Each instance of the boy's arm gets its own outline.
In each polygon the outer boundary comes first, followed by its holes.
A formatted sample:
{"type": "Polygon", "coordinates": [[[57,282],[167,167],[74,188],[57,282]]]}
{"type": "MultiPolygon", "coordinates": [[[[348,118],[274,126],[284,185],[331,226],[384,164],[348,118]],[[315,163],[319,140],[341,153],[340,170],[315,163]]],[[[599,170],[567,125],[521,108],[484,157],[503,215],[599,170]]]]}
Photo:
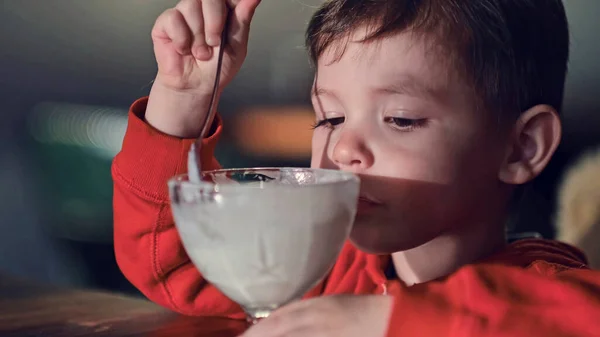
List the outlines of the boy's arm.
{"type": "Polygon", "coordinates": [[[390,321],[387,337],[412,336],[563,336],[600,336],[600,274],[594,271],[581,269],[572,269],[551,277],[541,275],[530,271],[502,266],[479,265],[466,267],[445,281],[428,283],[403,289],[394,289],[394,307],[390,321]]]}
{"type": "MultiPolygon", "coordinates": [[[[164,134],[154,129],[143,120],[148,99],[144,98],[134,103],[131,108],[128,125],[121,152],[116,156],[112,166],[112,174],[114,182],[114,237],[116,258],[120,268],[127,279],[152,301],[182,314],[195,315],[225,316],[235,318],[244,318],[242,309],[205,281],[191,262],[185,252],[174,224],[170,209],[167,182],[172,176],[187,172],[187,153],[194,139],[181,139],[164,134]]],[[[220,168],[213,155],[216,142],[222,130],[219,121],[215,132],[203,141],[201,160],[204,170],[220,168]]]]}

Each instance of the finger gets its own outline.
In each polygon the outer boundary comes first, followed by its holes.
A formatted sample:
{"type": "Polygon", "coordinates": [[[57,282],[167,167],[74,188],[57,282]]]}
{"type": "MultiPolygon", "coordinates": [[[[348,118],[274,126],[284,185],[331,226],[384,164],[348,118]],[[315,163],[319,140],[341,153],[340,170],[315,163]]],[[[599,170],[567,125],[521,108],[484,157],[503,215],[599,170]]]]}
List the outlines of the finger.
{"type": "Polygon", "coordinates": [[[206,40],[208,45],[215,47],[220,45],[221,37],[228,12],[228,8],[224,0],[202,0],[202,9],[204,13],[205,24],[204,27],[206,34],[206,40]]]}
{"type": "Polygon", "coordinates": [[[236,52],[245,51],[247,46],[251,22],[257,7],[260,4],[261,0],[228,0],[233,11],[229,32],[228,39],[229,44],[236,52]]]}
{"type": "Polygon", "coordinates": [[[190,54],[191,33],[181,13],[175,9],[169,9],[159,16],[152,31],[152,35],[153,39],[157,40],[161,43],[172,43],[176,51],[180,54],[185,55],[190,54]]]}
{"type": "MultiPolygon", "coordinates": [[[[312,298],[314,299],[297,300],[289,303],[279,308],[272,313],[271,316],[279,316],[293,314],[294,312],[298,312],[306,309],[314,305],[315,301],[322,298],[312,298]]],[[[324,298],[326,297],[321,297],[324,298]]]]}
{"type": "Polygon", "coordinates": [[[182,0],[177,4],[176,8],[182,15],[192,35],[191,51],[195,58],[202,60],[208,60],[211,56],[211,49],[207,47],[205,36],[204,23],[202,7],[200,1],[202,0],[182,0]]]}
{"type": "Polygon", "coordinates": [[[252,18],[256,9],[262,0],[227,0],[228,7],[234,9],[239,12],[239,17],[245,24],[249,25],[252,18]]]}
{"type": "Polygon", "coordinates": [[[245,334],[239,337],[300,337],[311,337],[334,336],[339,336],[335,335],[326,334],[326,330],[320,330],[314,327],[298,327],[293,330],[288,331],[283,334],[275,334],[272,332],[260,332],[260,336],[259,334],[254,335],[254,334],[248,336],[245,334]]]}
{"type": "Polygon", "coordinates": [[[294,330],[286,333],[285,337],[313,337],[338,336],[340,335],[332,334],[328,334],[323,330],[319,330],[318,328],[310,327],[301,327],[299,328],[294,330]]]}

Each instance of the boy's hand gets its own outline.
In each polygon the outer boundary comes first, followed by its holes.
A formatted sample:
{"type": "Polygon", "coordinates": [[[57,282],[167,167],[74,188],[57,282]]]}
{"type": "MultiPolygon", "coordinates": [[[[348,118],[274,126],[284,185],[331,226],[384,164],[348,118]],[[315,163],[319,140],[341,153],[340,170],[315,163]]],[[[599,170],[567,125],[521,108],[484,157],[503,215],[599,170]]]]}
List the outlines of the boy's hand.
{"type": "Polygon", "coordinates": [[[246,56],[251,18],[261,0],[182,0],[174,7],[163,12],[156,21],[151,33],[154,46],[154,51],[158,67],[158,73],[151,92],[146,114],[147,121],[156,128],[166,133],[180,137],[197,137],[201,127],[200,122],[205,116],[214,85],[220,41],[227,14],[230,10],[228,35],[224,53],[219,87],[219,91],[231,81],[240,68],[246,56]]]}
{"type": "Polygon", "coordinates": [[[231,18],[228,39],[223,61],[220,84],[221,88],[229,82],[240,68],[246,55],[250,23],[254,11],[261,0],[182,0],[174,8],[166,10],[157,20],[152,31],[152,37],[156,59],[158,64],[158,78],[162,85],[173,90],[192,90],[202,93],[208,94],[212,92],[216,71],[218,49],[228,10],[231,8],[231,18]]]}
{"type": "Polygon", "coordinates": [[[390,296],[376,295],[364,296],[346,295],[344,296],[336,296],[324,297],[293,303],[277,311],[267,318],[249,329],[242,337],[336,337],[340,336],[349,337],[385,337],[394,300],[390,296]]]}

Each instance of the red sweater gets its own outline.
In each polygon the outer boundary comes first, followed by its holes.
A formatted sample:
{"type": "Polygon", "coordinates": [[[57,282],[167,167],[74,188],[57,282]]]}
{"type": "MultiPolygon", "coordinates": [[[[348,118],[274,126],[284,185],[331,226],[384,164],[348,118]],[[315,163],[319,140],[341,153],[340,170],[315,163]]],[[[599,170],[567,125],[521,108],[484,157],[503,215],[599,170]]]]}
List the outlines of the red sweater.
{"type": "MultiPolygon", "coordinates": [[[[387,280],[383,271],[390,262],[390,257],[372,255],[359,251],[349,243],[344,247],[337,262],[324,282],[310,292],[306,297],[328,294],[391,294],[395,299],[387,337],[411,336],[600,336],[600,274],[588,269],[584,255],[576,249],[558,242],[542,240],[523,240],[511,245],[484,262],[465,266],[442,280],[433,281],[407,288],[402,286],[398,280],[387,280]]],[[[170,137],[155,130],[143,121],[147,99],[140,99],[132,105],[122,151],[116,156],[112,168],[114,183],[114,236],[117,261],[124,275],[152,301],[183,314],[244,318],[241,308],[204,280],[185,253],[171,216],[166,181],[173,176],[185,172],[187,152],[193,140],[170,137]]],[[[217,169],[219,165],[212,155],[222,129],[220,125],[214,134],[204,140],[202,158],[204,169],[217,169]]]]}

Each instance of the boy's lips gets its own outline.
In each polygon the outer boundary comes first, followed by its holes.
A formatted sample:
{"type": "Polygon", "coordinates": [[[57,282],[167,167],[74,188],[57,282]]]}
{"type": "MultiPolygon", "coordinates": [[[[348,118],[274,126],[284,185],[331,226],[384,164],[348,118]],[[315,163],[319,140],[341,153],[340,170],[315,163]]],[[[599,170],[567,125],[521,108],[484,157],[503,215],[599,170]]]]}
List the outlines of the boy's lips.
{"type": "Polygon", "coordinates": [[[358,213],[363,213],[371,211],[376,208],[383,206],[383,204],[375,199],[370,197],[367,195],[360,194],[358,201],[358,213]]]}

